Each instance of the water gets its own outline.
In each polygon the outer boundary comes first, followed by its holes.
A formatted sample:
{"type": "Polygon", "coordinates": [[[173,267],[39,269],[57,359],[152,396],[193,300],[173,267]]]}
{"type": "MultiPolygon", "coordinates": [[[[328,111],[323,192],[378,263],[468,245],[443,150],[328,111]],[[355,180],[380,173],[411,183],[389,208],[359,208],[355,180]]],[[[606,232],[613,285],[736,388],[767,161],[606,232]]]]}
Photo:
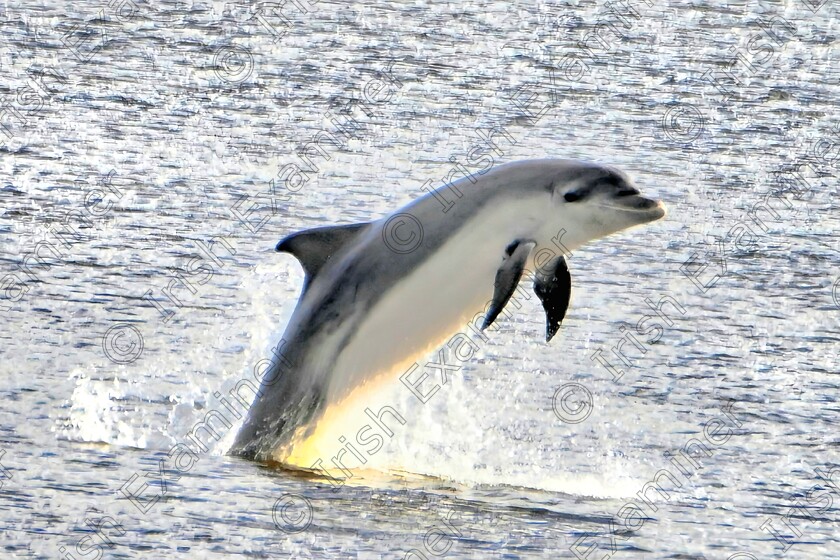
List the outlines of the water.
{"type": "Polygon", "coordinates": [[[218,2],[6,3],[0,5],[2,100],[2,326],[0,471],[3,557],[38,558],[431,558],[435,557],[526,558],[829,558],[838,556],[836,331],[840,302],[836,185],[837,9],[817,1],[702,3],[553,4],[291,3],[282,8],[218,2]],[[456,369],[441,385],[436,352],[419,364],[441,388],[423,405],[396,378],[366,404],[375,412],[389,405],[403,417],[367,465],[342,481],[225,456],[238,424],[221,399],[249,376],[278,340],[302,286],[302,271],[294,259],[271,251],[280,237],[307,227],[375,219],[421,195],[426,181],[437,187],[458,162],[474,171],[477,145],[497,163],[537,157],[574,157],[612,163],[630,174],[645,194],[666,200],[668,219],[586,246],[570,259],[575,291],[564,327],[548,346],[537,298],[521,301],[467,360],[443,355],[456,369]],[[333,135],[305,184],[281,182],[300,149],[324,131],[333,135]],[[201,438],[205,451],[187,436],[213,410],[228,414],[201,438]],[[771,196],[771,210],[753,207],[781,187],[787,203],[771,196]],[[499,126],[494,150],[480,137],[499,126]]]}

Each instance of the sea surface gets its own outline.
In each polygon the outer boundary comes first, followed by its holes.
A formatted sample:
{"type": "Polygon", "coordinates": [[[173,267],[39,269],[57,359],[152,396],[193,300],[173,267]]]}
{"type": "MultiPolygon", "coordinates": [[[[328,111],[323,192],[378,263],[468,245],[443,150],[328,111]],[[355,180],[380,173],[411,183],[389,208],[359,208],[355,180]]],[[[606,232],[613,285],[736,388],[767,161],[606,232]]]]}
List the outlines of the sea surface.
{"type": "Polygon", "coordinates": [[[624,2],[264,2],[29,0],[0,6],[0,558],[360,558],[795,559],[840,557],[840,491],[838,337],[840,317],[840,221],[837,177],[840,153],[840,22],[836,3],[821,0],[624,2]],[[272,353],[304,284],[302,268],[293,257],[272,251],[279,238],[305,228],[376,220],[467,170],[475,172],[479,155],[497,164],[529,158],[570,157],[612,164],[630,175],[644,194],[666,201],[667,219],[586,245],[569,257],[574,299],[560,333],[547,345],[538,298],[523,299],[482,336],[464,329],[475,347],[464,356],[445,346],[423,359],[425,404],[396,375],[365,406],[394,409],[380,447],[362,468],[342,473],[324,456],[329,476],[280,465],[261,465],[226,455],[244,411],[230,395],[272,353]]]}

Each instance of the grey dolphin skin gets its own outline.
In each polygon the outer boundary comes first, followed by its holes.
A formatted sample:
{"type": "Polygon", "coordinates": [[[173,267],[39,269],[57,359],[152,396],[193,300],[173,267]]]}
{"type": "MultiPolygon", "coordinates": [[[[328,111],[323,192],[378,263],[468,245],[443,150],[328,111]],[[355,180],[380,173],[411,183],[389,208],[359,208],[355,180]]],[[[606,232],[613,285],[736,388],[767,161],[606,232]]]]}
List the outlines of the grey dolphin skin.
{"type": "Polygon", "coordinates": [[[561,247],[569,252],[592,240],[664,217],[664,204],[641,196],[628,177],[614,168],[575,160],[545,159],[514,162],[464,177],[374,222],[309,229],[286,237],[275,247],[298,258],[306,273],[305,287],[256,397],[230,452],[250,459],[282,461],[285,448],[309,435],[325,410],[377,376],[390,374],[408,359],[433,349],[478,314],[485,312],[484,328],[490,325],[507,303],[525,270],[534,271],[534,288],[547,314],[547,340],[556,334],[570,300],[571,280],[561,247]]]}

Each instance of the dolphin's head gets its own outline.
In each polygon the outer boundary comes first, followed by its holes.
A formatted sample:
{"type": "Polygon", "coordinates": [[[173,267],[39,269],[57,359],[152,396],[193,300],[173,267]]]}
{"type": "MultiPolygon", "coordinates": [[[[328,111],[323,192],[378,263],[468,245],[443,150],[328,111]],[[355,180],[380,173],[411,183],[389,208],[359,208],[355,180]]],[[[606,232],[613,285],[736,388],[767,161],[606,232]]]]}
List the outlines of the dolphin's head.
{"type": "Polygon", "coordinates": [[[606,166],[587,164],[581,164],[567,169],[558,175],[552,186],[552,200],[560,212],[562,221],[571,225],[579,234],[581,243],[606,236],[634,226],[641,225],[661,219],[667,214],[664,204],[660,201],[642,196],[628,176],[616,169],[606,166]]]}

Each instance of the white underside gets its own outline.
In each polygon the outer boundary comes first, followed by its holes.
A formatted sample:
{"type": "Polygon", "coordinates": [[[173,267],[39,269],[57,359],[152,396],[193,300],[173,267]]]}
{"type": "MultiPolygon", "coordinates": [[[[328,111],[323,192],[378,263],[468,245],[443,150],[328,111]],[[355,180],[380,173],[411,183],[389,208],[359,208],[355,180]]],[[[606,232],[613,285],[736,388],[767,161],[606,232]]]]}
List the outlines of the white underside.
{"type": "Polygon", "coordinates": [[[519,201],[481,212],[419,267],[388,291],[370,312],[347,347],[338,357],[330,383],[330,397],[339,397],[374,376],[392,372],[393,368],[406,362],[407,358],[430,351],[463,327],[488,305],[493,296],[495,275],[503,260],[505,248],[518,237],[534,236],[544,218],[544,211],[533,202],[519,201]]]}
{"type": "MultiPolygon", "coordinates": [[[[327,409],[316,423],[301,431],[289,447],[279,450],[277,459],[306,468],[328,452],[333,452],[338,436],[343,434],[344,426],[370,405],[369,391],[385,380],[395,380],[415,361],[444,342],[487,307],[493,296],[496,273],[503,261],[505,248],[517,238],[534,238],[545,221],[545,201],[513,201],[481,211],[419,266],[390,288],[371,310],[353,310],[354,313],[368,312],[347,345],[339,354],[334,364],[317,363],[310,370],[327,372],[327,409]]],[[[354,321],[345,321],[343,326],[320,343],[320,350],[310,359],[327,360],[354,321]]]]}

